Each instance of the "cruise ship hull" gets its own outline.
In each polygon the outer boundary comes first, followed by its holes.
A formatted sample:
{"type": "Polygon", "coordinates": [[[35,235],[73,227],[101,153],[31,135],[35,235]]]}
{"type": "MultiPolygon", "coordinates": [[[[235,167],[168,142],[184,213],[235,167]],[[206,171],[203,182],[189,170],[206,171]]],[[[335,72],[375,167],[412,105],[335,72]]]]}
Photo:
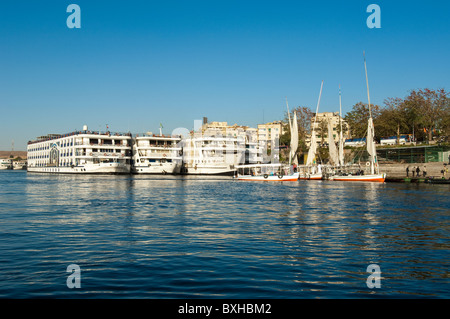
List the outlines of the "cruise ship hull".
{"type": "Polygon", "coordinates": [[[236,170],[232,168],[229,166],[204,166],[196,165],[198,166],[184,168],[182,171],[182,174],[189,175],[217,175],[234,176],[236,170]]]}
{"type": "Polygon", "coordinates": [[[132,173],[137,174],[179,174],[181,168],[179,164],[175,163],[156,163],[158,164],[142,165],[137,166],[135,165],[132,169],[132,173]]]}
{"type": "Polygon", "coordinates": [[[87,164],[82,166],[66,167],[28,167],[27,170],[28,172],[41,173],[46,173],[69,174],[130,174],[130,165],[126,164],[116,163],[103,163],[99,164],[87,164]]]}

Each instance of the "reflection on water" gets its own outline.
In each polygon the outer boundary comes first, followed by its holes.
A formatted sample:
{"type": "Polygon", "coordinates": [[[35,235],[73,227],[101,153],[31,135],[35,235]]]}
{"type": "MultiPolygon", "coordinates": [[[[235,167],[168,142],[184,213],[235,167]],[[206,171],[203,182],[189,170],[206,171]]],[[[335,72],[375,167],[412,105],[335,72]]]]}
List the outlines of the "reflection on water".
{"type": "Polygon", "coordinates": [[[230,178],[213,178],[166,176],[89,176],[30,174],[24,172],[0,174],[0,207],[2,212],[0,240],[0,272],[4,278],[0,291],[1,297],[23,297],[52,296],[97,298],[102,297],[200,298],[297,298],[416,297],[449,298],[448,185],[423,185],[303,181],[296,183],[266,183],[236,181],[230,178]],[[79,264],[82,270],[82,290],[69,290],[65,284],[67,264],[79,264]],[[382,274],[382,289],[368,289],[366,268],[371,263],[379,264],[382,274]]]}

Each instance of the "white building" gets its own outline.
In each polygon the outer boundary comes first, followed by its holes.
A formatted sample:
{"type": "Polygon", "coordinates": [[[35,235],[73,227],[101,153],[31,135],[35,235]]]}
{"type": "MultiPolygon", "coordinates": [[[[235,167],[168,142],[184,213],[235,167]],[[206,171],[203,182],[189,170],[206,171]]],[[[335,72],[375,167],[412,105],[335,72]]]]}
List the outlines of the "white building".
{"type": "Polygon", "coordinates": [[[211,122],[209,123],[205,122],[202,127],[202,131],[204,135],[211,136],[218,136],[232,138],[238,138],[242,140],[245,146],[245,163],[250,164],[263,163],[263,154],[265,150],[265,143],[260,143],[259,136],[259,130],[255,128],[248,127],[235,124],[229,126],[227,122],[211,122]]]}
{"type": "Polygon", "coordinates": [[[283,131],[283,126],[281,121],[275,121],[270,123],[262,124],[258,124],[258,141],[261,145],[266,146],[269,150],[279,145],[279,140],[281,136],[284,132],[283,131]]]}
{"type": "MultiPolygon", "coordinates": [[[[323,138],[326,144],[328,144],[328,122],[330,122],[333,133],[333,138],[336,144],[339,142],[339,137],[340,125],[341,118],[338,112],[325,112],[321,113],[317,113],[317,119],[314,113],[311,119],[311,132],[313,128],[318,142],[319,144],[323,138]],[[321,129],[321,124],[324,120],[327,125],[324,126],[325,130],[323,132],[321,129]]],[[[347,122],[342,118],[343,136],[344,139],[349,139],[349,126],[347,122]]],[[[310,134],[306,141],[307,146],[309,147],[310,141],[310,134]]]]}

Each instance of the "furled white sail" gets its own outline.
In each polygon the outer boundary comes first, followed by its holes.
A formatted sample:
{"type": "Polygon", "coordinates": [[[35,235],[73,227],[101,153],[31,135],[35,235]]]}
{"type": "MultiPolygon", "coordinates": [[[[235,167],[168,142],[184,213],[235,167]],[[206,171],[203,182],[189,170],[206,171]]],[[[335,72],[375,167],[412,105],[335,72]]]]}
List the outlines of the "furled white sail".
{"type": "Polygon", "coordinates": [[[310,145],[308,153],[306,165],[312,165],[316,155],[317,145],[317,140],[315,134],[313,130],[311,137],[310,145]]]}
{"type": "Polygon", "coordinates": [[[296,152],[298,148],[298,142],[299,138],[298,133],[298,129],[297,116],[295,111],[294,110],[293,122],[291,126],[291,134],[290,153],[290,158],[292,161],[292,163],[298,165],[298,161],[297,159],[296,152]]]}
{"type": "Polygon", "coordinates": [[[374,167],[376,155],[376,150],[374,140],[374,130],[373,121],[371,117],[370,116],[368,123],[367,142],[367,152],[369,153],[371,160],[371,174],[374,174],[374,167]]]}
{"type": "Polygon", "coordinates": [[[369,118],[368,124],[367,143],[367,150],[369,154],[369,155],[373,156],[375,153],[375,145],[373,140],[374,138],[374,131],[373,122],[372,118],[369,118]]]}
{"type": "Polygon", "coordinates": [[[336,145],[334,141],[333,132],[331,124],[331,123],[330,119],[328,122],[328,145],[329,151],[330,161],[332,165],[337,166],[339,163],[338,155],[336,145]]]}
{"type": "Polygon", "coordinates": [[[344,160],[344,140],[342,130],[340,131],[339,142],[339,163],[342,167],[343,166],[345,165],[344,160]]]}
{"type": "Polygon", "coordinates": [[[311,132],[310,148],[309,148],[307,160],[306,165],[312,165],[316,155],[317,147],[317,141],[315,133],[315,127],[317,119],[317,116],[319,108],[321,97],[323,86],[323,81],[322,79],[321,86],[316,111],[314,121],[311,132]]]}

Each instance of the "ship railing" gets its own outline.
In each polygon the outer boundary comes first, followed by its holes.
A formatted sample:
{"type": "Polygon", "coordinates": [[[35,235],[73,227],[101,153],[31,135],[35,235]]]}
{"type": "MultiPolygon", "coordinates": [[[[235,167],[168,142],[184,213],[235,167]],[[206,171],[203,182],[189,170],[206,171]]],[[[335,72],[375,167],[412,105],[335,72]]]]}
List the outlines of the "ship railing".
{"type": "Polygon", "coordinates": [[[177,147],[177,145],[164,145],[146,144],[140,144],[135,146],[138,148],[152,148],[161,149],[176,150],[180,150],[181,148],[182,147],[177,147]]]}
{"type": "Polygon", "coordinates": [[[121,143],[117,144],[96,143],[86,142],[77,142],[73,144],[76,146],[85,146],[102,147],[124,147],[128,148],[131,146],[129,145],[125,145],[121,143]]]}
{"type": "Polygon", "coordinates": [[[33,144],[47,141],[51,141],[57,139],[73,136],[81,134],[105,135],[110,136],[126,136],[130,137],[133,135],[129,132],[127,133],[113,132],[105,131],[107,132],[97,131],[74,131],[69,133],[63,134],[57,134],[40,139],[30,141],[29,140],[27,144],[33,144]]]}
{"type": "Polygon", "coordinates": [[[161,135],[145,133],[139,133],[135,134],[135,137],[148,137],[163,138],[180,139],[181,139],[181,135],[161,135]]]}

